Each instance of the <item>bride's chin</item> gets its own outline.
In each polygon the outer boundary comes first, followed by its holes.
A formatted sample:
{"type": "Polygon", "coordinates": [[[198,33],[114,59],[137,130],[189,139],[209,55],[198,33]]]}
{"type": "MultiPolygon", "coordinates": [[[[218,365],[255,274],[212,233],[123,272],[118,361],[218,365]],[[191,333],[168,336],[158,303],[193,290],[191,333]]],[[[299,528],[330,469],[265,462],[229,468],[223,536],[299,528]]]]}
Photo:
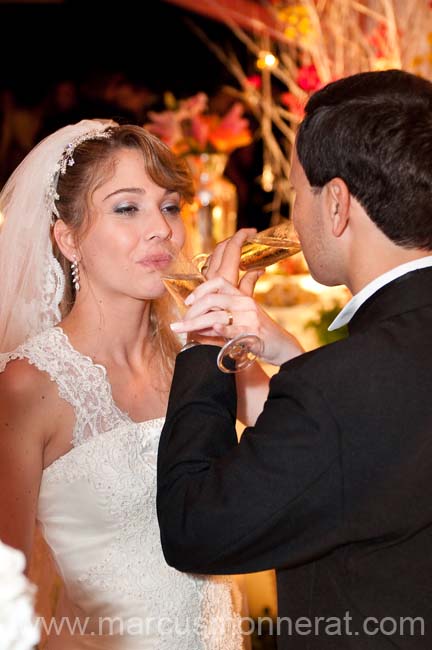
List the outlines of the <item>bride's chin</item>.
{"type": "Polygon", "coordinates": [[[147,288],[138,292],[138,297],[142,300],[146,301],[151,300],[155,300],[160,298],[167,294],[166,288],[162,285],[160,286],[156,286],[147,288]]]}

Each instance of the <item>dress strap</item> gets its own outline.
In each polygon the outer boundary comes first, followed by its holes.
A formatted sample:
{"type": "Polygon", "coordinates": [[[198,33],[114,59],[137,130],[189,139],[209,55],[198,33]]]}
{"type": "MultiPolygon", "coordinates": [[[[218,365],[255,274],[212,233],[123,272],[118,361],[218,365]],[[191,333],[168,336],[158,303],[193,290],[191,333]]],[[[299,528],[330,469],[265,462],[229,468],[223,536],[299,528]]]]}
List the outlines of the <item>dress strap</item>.
{"type": "Polygon", "coordinates": [[[59,395],[73,407],[76,417],[73,434],[73,445],[77,446],[92,437],[111,429],[119,424],[130,423],[130,418],[117,407],[113,401],[111,387],[107,377],[106,369],[101,365],[94,363],[91,358],[83,355],[74,348],[60,327],[52,327],[28,340],[12,352],[0,355],[0,372],[4,370],[8,362],[15,359],[27,359],[29,363],[48,374],[51,380],[57,384],[59,395]]]}

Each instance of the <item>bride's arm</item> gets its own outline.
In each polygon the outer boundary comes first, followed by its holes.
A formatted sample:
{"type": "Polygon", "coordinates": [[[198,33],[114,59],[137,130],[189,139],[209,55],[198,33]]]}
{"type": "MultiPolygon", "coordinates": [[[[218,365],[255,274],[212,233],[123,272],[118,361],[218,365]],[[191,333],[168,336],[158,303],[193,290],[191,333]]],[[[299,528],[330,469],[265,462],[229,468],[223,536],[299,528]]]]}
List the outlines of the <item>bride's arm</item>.
{"type": "MultiPolygon", "coordinates": [[[[262,411],[268,395],[270,378],[257,361],[249,368],[235,374],[237,393],[237,418],[247,426],[254,426],[258,416],[262,411]]],[[[303,353],[303,349],[296,338],[281,328],[278,324],[274,323],[272,330],[265,334],[261,331],[260,335],[264,342],[264,355],[272,348],[274,348],[270,363],[277,367],[283,363],[303,353]]],[[[261,360],[266,360],[265,355],[261,360]]]]}
{"type": "Polygon", "coordinates": [[[50,416],[44,389],[44,380],[42,373],[23,360],[16,360],[9,363],[4,372],[0,374],[0,539],[5,543],[23,551],[26,556],[28,569],[33,539],[39,490],[43,467],[43,454],[45,437],[50,416]]]}
{"type": "Polygon", "coordinates": [[[270,378],[257,362],[248,368],[236,374],[237,402],[237,417],[245,426],[253,426],[258,416],[262,410],[268,394],[270,378]]]}

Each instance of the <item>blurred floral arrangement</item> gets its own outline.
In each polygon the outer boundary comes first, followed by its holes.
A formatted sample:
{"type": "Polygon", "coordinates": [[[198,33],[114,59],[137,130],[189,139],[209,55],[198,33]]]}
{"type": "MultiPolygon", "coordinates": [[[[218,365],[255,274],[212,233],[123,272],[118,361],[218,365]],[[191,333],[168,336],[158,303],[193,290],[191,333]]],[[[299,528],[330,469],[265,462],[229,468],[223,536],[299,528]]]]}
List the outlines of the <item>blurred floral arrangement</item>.
{"type": "Polygon", "coordinates": [[[160,112],[150,111],[148,115],[151,121],[144,125],[148,130],[159,137],[175,152],[180,155],[207,153],[222,153],[229,154],[235,149],[249,144],[252,139],[248,120],[243,116],[244,107],[240,101],[234,102],[230,109],[222,116],[208,112],[208,96],[202,92],[186,99],[177,100],[172,93],[166,92],[164,96],[166,110],[160,112]]]}
{"type": "Polygon", "coordinates": [[[196,26],[191,27],[227,67],[236,79],[241,90],[231,89],[232,93],[247,103],[259,123],[264,147],[263,169],[261,183],[265,190],[273,193],[272,213],[279,214],[281,202],[290,202],[289,176],[291,147],[294,141],[296,128],[303,115],[303,108],[309,96],[316,90],[331,81],[361,71],[401,68],[432,79],[432,2],[428,0],[263,0],[259,2],[260,12],[254,15],[252,1],[249,15],[238,6],[237,18],[228,17],[222,3],[217,0],[203,0],[203,4],[221,18],[255,58],[257,72],[251,76],[244,70],[235,54],[210,41],[196,26]]]}

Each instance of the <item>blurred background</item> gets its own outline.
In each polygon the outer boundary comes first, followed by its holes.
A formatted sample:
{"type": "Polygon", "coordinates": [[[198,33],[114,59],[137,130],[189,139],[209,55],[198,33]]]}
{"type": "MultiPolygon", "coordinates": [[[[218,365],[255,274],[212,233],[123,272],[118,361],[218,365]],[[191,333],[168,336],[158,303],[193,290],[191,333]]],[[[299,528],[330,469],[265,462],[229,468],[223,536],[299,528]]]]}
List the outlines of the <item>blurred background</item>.
{"type": "Polygon", "coordinates": [[[202,41],[188,28],[187,21],[194,20],[208,35],[222,43],[230,37],[229,30],[220,23],[161,0],[148,0],[138,9],[135,3],[125,0],[114,10],[108,9],[106,4],[81,0],[48,1],[46,2],[0,2],[3,62],[0,73],[2,140],[6,137],[5,129],[12,128],[14,110],[18,121],[14,135],[16,142],[8,142],[10,155],[5,155],[6,144],[2,146],[2,179],[39,135],[43,135],[74,118],[89,117],[115,117],[142,123],[149,108],[162,106],[164,92],[171,91],[175,96],[186,97],[200,91],[213,95],[230,77],[230,73],[202,41]]]}

